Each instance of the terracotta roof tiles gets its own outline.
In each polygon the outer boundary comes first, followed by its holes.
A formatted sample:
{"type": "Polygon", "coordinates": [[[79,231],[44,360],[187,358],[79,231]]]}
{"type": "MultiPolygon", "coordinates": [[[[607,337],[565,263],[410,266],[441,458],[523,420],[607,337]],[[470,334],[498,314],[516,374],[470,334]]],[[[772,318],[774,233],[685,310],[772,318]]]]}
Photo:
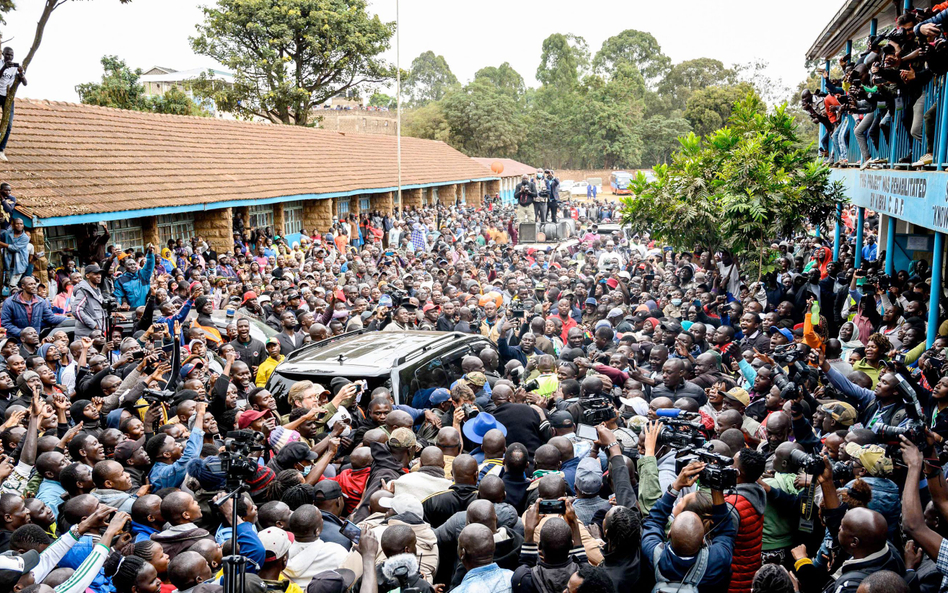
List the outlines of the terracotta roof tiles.
{"type": "MultiPolygon", "coordinates": [[[[20,207],[41,218],[289,196],[377,190],[397,186],[396,137],[377,135],[347,134],[310,128],[185,116],[163,115],[59,102],[17,100],[13,132],[6,153],[10,160],[0,164],[0,178],[12,185],[20,207]]],[[[402,137],[402,186],[497,178],[488,168],[441,142],[402,137]]]]}

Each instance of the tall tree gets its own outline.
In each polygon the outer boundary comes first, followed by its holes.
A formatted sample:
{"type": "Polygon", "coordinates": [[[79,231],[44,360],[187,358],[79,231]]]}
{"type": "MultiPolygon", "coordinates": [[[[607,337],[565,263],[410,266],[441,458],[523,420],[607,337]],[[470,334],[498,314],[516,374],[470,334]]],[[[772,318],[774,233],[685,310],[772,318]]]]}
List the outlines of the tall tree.
{"type": "Polygon", "coordinates": [[[406,111],[402,117],[402,133],[407,136],[440,141],[448,143],[457,148],[459,146],[452,137],[450,125],[446,119],[442,106],[442,102],[433,102],[418,108],[406,111]]]}
{"type": "Polygon", "coordinates": [[[611,77],[616,71],[619,64],[624,63],[629,64],[637,68],[649,86],[653,87],[668,69],[671,64],[671,59],[664,55],[658,42],[650,33],[629,29],[605,40],[602,46],[593,59],[592,66],[595,72],[605,77],[611,77]]]}
{"type": "Polygon", "coordinates": [[[306,125],[311,122],[313,108],[333,97],[364,84],[384,82],[394,76],[394,68],[379,57],[387,49],[394,30],[394,23],[384,23],[376,16],[368,16],[365,0],[218,0],[216,7],[203,7],[204,22],[198,26],[198,35],[190,40],[193,51],[213,58],[235,73],[234,85],[221,85],[204,78],[195,90],[213,99],[219,108],[247,117],[261,117],[276,123],[306,125]]]}
{"type": "Polygon", "coordinates": [[[757,94],[749,93],[734,106],[726,126],[701,138],[693,134],[681,140],[681,148],[672,158],[671,164],[655,167],[656,179],[649,183],[640,175],[633,183],[634,195],[624,199],[623,220],[637,230],[649,230],[653,237],[679,248],[691,250],[701,246],[712,250],[727,248],[759,276],[772,271],[773,261],[770,244],[774,236],[784,237],[802,229],[805,223],[824,224],[834,211],[836,202],[842,198],[842,186],[829,182],[829,169],[815,158],[811,149],[801,148],[796,133],[796,124],[782,105],[769,115],[757,94]]]}
{"type": "Polygon", "coordinates": [[[525,134],[521,113],[515,100],[507,94],[483,80],[475,80],[459,91],[449,94],[441,103],[445,119],[449,127],[453,145],[470,156],[486,156],[507,157],[515,154],[525,134]]]}
{"type": "Polygon", "coordinates": [[[685,107],[684,116],[689,122],[696,134],[705,135],[725,125],[736,102],[749,94],[753,94],[759,100],[754,104],[765,111],[766,107],[756,94],[752,85],[744,82],[729,86],[712,86],[694,92],[690,97],[685,107]]]}
{"type": "Polygon", "coordinates": [[[618,63],[616,70],[607,82],[596,76],[587,77],[578,118],[582,135],[581,154],[588,168],[623,168],[639,165],[644,146],[637,130],[644,110],[645,83],[640,73],[632,63],[618,63]]]}
{"type": "Polygon", "coordinates": [[[541,61],[535,77],[545,86],[562,86],[569,88],[578,84],[589,63],[589,53],[588,46],[584,38],[571,34],[561,34],[557,33],[549,36],[542,42],[541,61]]]}
{"type": "Polygon", "coordinates": [[[412,61],[410,73],[405,83],[405,89],[411,104],[418,106],[426,104],[432,101],[440,101],[451,88],[458,85],[458,80],[451,70],[447,62],[443,56],[435,54],[429,50],[420,55],[412,61]]]}
{"type": "Polygon", "coordinates": [[[736,72],[726,67],[718,60],[707,58],[697,58],[673,65],[665,74],[657,88],[664,101],[669,113],[674,110],[683,111],[691,94],[696,91],[712,86],[729,85],[735,83],[736,72]]]}
{"type": "MultiPolygon", "coordinates": [[[[34,38],[26,57],[21,63],[21,67],[26,71],[40,48],[47,24],[54,11],[68,2],[70,0],[44,0],[43,9],[34,32],[34,38]]],[[[9,125],[15,98],[20,82],[19,78],[15,78],[13,83],[7,92],[2,118],[0,118],[0,130],[6,130],[9,125]]],[[[14,0],[0,0],[0,16],[13,9],[15,5],[14,0]]],[[[124,5],[132,0],[118,0],[124,5]]],[[[0,23],[5,23],[5,20],[0,19],[0,23]]]]}
{"type": "Polygon", "coordinates": [[[516,98],[521,98],[524,94],[526,89],[523,77],[506,61],[498,67],[489,66],[478,70],[475,74],[475,80],[484,80],[516,98]]]}
{"type": "Polygon", "coordinates": [[[679,139],[688,135],[691,131],[691,127],[688,121],[681,117],[667,117],[663,115],[655,115],[643,121],[637,130],[643,144],[643,148],[640,165],[644,168],[651,168],[659,164],[667,164],[675,150],[680,146],[679,139]]]}

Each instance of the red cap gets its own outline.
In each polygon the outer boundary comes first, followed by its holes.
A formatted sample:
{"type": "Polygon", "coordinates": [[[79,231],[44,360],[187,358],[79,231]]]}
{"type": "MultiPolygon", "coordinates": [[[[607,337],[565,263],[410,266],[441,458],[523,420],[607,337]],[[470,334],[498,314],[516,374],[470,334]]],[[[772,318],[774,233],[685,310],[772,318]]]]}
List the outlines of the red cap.
{"type": "Polygon", "coordinates": [[[614,278],[609,278],[606,282],[609,287],[613,289],[617,288],[618,284],[618,281],[614,278]]]}
{"type": "Polygon", "coordinates": [[[244,293],[242,303],[243,304],[252,299],[256,299],[258,298],[256,293],[252,291],[249,291],[244,293]]]}
{"type": "Polygon", "coordinates": [[[422,309],[423,313],[433,309],[438,309],[438,307],[432,303],[427,303],[422,309]]]}
{"type": "Polygon", "coordinates": [[[239,415],[238,420],[238,427],[242,430],[248,428],[250,424],[271,412],[268,410],[246,410],[239,415]]]}

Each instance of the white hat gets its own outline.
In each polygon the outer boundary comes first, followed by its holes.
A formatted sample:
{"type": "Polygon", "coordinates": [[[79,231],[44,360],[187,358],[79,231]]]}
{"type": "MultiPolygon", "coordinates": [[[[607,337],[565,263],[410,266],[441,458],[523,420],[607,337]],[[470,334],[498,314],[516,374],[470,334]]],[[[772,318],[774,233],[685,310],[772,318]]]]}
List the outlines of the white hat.
{"type": "Polygon", "coordinates": [[[391,508],[396,514],[400,515],[410,513],[422,518],[424,517],[423,507],[420,501],[413,496],[405,494],[401,494],[393,497],[383,498],[378,501],[379,506],[386,508],[391,508]]]}
{"type": "Polygon", "coordinates": [[[270,527],[258,533],[258,537],[265,549],[267,558],[279,559],[285,557],[288,553],[291,545],[287,534],[283,529],[275,527],[270,527]]]}

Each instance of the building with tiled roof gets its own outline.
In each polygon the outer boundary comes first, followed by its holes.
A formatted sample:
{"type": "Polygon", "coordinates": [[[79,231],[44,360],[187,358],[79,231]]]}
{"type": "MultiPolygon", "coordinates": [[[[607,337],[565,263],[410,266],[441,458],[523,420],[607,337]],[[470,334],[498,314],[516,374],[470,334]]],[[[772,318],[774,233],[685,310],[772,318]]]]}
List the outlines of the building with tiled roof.
{"type": "Polygon", "coordinates": [[[310,128],[184,116],[165,115],[56,102],[17,100],[13,130],[6,153],[10,160],[0,164],[0,180],[10,183],[36,243],[46,238],[46,250],[52,254],[76,248],[91,223],[106,222],[115,242],[123,248],[166,243],[169,238],[204,237],[216,250],[231,250],[233,217],[240,216],[248,227],[273,226],[276,232],[293,241],[303,229],[326,231],[333,216],[357,215],[364,210],[383,210],[440,202],[447,204],[479,198],[498,189],[499,179],[490,169],[441,142],[402,137],[401,205],[397,196],[398,178],[396,137],[341,133],[310,128]]]}
{"type": "Polygon", "coordinates": [[[501,180],[499,190],[503,203],[508,204],[514,201],[514,190],[521,180],[523,175],[535,176],[537,168],[508,158],[473,157],[474,160],[490,169],[494,163],[498,163],[503,167],[499,175],[501,180]]]}

